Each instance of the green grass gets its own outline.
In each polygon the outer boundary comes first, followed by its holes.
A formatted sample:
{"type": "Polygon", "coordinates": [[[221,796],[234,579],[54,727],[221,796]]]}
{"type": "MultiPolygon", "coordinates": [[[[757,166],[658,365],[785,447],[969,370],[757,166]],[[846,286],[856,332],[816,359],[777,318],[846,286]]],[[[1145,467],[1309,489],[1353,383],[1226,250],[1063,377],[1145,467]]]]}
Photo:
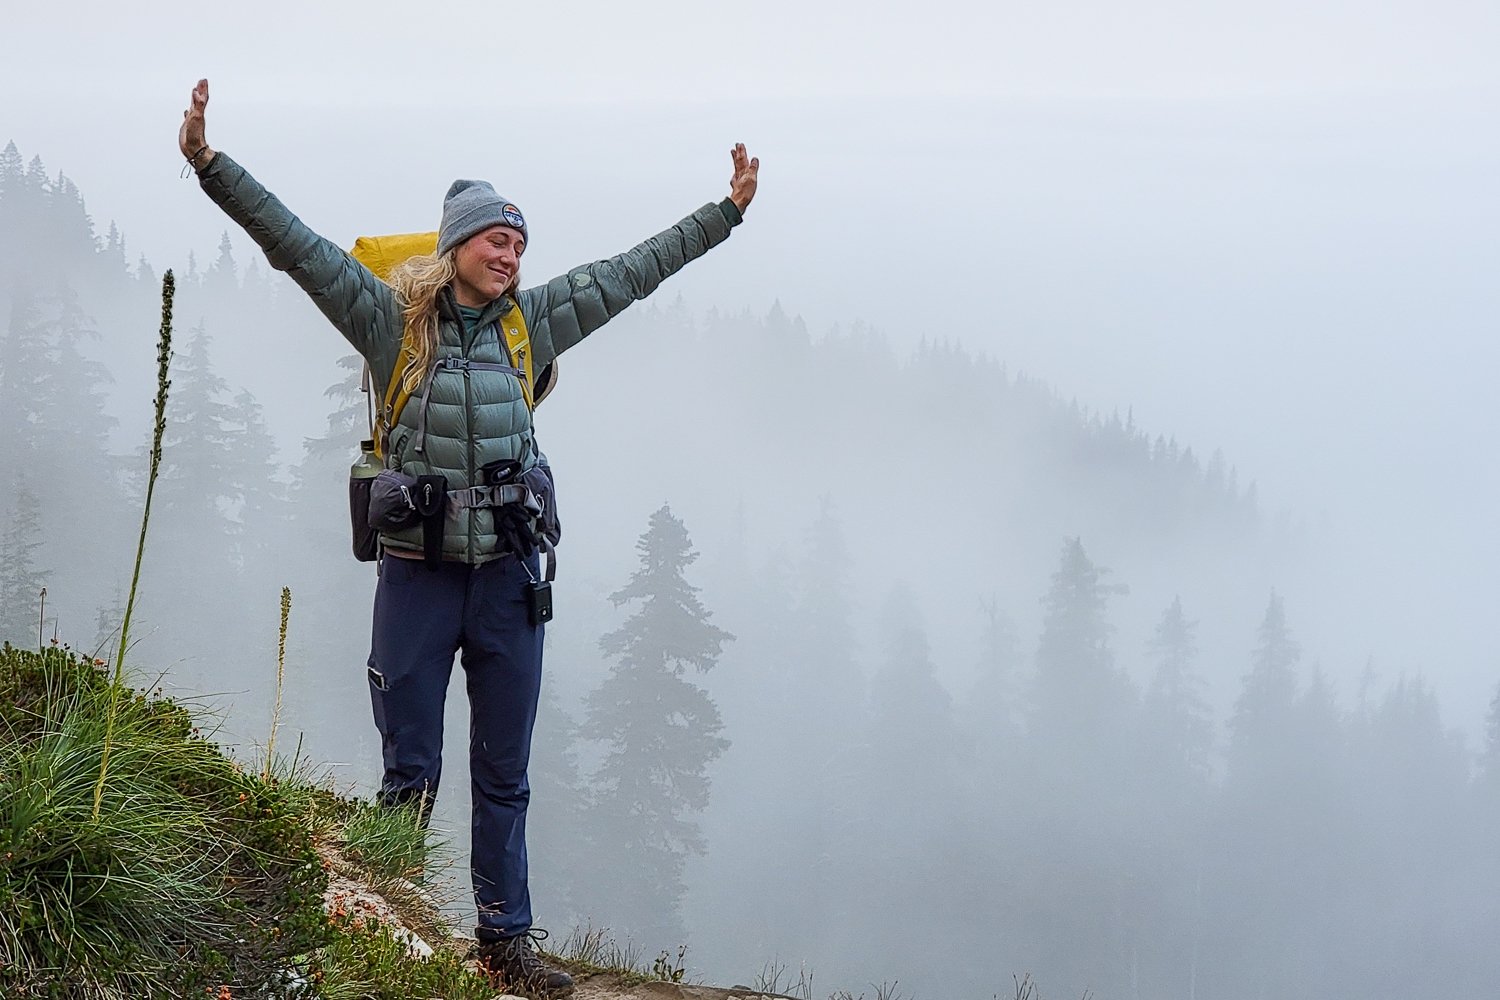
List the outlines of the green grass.
{"type": "Polygon", "coordinates": [[[350,861],[384,880],[400,879],[419,883],[423,880],[426,860],[432,848],[427,839],[427,831],[421,821],[418,804],[389,808],[361,803],[354,807],[342,826],[343,851],[350,861]]]}
{"type": "Polygon", "coordinates": [[[318,996],[330,1000],[406,1000],[431,997],[446,1000],[492,1000],[498,990],[469,971],[462,956],[442,950],[425,960],[412,959],[407,943],[389,928],[345,917],[334,921],[335,937],[318,955],[315,967],[309,974],[318,996]]]}
{"type": "MultiPolygon", "coordinates": [[[[343,915],[327,916],[322,905],[330,867],[365,885],[400,884],[426,862],[427,841],[412,811],[383,810],[337,797],[302,775],[241,766],[203,735],[183,705],[118,687],[91,662],[59,648],[40,653],[0,646],[0,996],[8,1000],[113,1000],[199,996],[303,998],[492,997],[495,990],[465,969],[462,956],[446,950],[420,961],[392,931],[343,915]],[[111,761],[94,819],[92,808],[108,730],[111,761]]],[[[446,937],[446,929],[418,925],[432,940],[446,937]]]]}
{"type": "Polygon", "coordinates": [[[8,998],[157,996],[168,978],[180,989],[230,977],[258,987],[274,980],[290,955],[311,950],[324,943],[317,908],[323,885],[321,865],[306,831],[277,786],[245,773],[195,730],[189,713],[173,702],[120,691],[90,664],[60,649],[37,653],[0,648],[0,770],[7,792],[0,800],[0,994],[8,998]],[[111,763],[106,782],[95,791],[112,716],[111,763]]]}

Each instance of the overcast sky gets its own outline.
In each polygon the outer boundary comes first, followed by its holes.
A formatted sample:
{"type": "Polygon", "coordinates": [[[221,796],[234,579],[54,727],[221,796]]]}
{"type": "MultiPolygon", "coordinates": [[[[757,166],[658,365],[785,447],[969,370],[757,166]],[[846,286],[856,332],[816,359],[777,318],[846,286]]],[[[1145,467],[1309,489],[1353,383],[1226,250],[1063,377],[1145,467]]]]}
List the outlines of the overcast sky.
{"type": "MultiPolygon", "coordinates": [[[[527,211],[534,237],[527,264],[531,279],[618,250],[727,190],[729,144],[742,138],[764,160],[762,190],[731,255],[714,255],[675,283],[693,306],[764,309],[776,298],[820,332],[837,322],[880,325],[899,344],[938,330],[1042,378],[1093,409],[1133,408],[1138,423],[1208,452],[1219,446],[1268,503],[1322,526],[1368,591],[1366,618],[1375,636],[1399,613],[1420,620],[1387,640],[1394,662],[1428,669],[1458,723],[1473,730],[1500,666],[1492,619],[1500,597],[1495,448],[1500,256],[1500,3],[1458,0],[1342,3],[1061,2],[1053,4],[585,2],[567,4],[271,2],[248,5],[118,4],[8,5],[0,48],[0,135],[77,180],[101,229],[113,219],[159,269],[210,256],[225,221],[178,173],[175,124],[197,77],[213,80],[208,138],[251,168],[317,229],[343,243],[364,232],[430,228],[452,176],[486,176],[527,211]],[[1446,663],[1427,663],[1419,634],[1456,635],[1446,663]],[[897,328],[897,305],[921,317],[920,329],[897,328]]],[[[238,379],[267,399],[276,375],[247,364],[238,379]]],[[[322,426],[277,428],[292,441],[322,426]]]]}
{"type": "Polygon", "coordinates": [[[772,97],[904,95],[1142,97],[1374,94],[1493,88],[1498,9],[1482,0],[1317,3],[1267,0],[1252,3],[1138,2],[980,3],[934,0],[917,5],[876,0],[715,4],[693,0],[552,4],[438,2],[426,5],[268,0],[251,5],[116,4],[90,0],[66,5],[10,5],[5,82],[42,81],[46,96],[125,97],[181,88],[180,80],[202,71],[264,99],[424,107],[476,89],[478,72],[492,66],[501,85],[500,104],[566,101],[582,103],[772,97]]]}

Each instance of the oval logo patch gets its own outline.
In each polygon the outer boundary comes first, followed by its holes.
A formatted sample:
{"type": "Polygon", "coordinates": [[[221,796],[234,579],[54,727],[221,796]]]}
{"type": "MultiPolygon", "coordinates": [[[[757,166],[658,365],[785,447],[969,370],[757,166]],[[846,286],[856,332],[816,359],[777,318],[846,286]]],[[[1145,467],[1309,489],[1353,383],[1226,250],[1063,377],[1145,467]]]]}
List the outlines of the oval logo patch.
{"type": "Polygon", "coordinates": [[[525,227],[525,223],[524,218],[518,208],[512,204],[507,203],[502,208],[502,214],[507,224],[514,228],[521,229],[525,227]]]}

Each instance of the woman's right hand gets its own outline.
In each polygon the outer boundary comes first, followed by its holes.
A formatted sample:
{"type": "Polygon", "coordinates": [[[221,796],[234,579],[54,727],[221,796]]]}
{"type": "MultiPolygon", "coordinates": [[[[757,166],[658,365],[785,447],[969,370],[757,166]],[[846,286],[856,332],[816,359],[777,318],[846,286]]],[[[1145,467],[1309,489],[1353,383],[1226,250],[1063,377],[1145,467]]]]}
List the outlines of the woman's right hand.
{"type": "Polygon", "coordinates": [[[190,107],[184,111],[184,117],[179,132],[179,147],[182,154],[197,172],[203,170],[214,156],[214,151],[208,147],[205,135],[205,112],[209,95],[208,80],[200,79],[190,94],[190,107]]]}

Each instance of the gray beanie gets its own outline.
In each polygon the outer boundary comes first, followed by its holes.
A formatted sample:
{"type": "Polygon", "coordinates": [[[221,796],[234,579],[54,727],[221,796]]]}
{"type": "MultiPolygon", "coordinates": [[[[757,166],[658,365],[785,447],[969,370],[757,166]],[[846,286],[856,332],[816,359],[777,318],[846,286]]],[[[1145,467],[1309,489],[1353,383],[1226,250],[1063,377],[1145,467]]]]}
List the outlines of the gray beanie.
{"type": "Polygon", "coordinates": [[[445,197],[437,249],[438,254],[443,254],[482,231],[496,225],[508,226],[520,232],[523,240],[527,238],[526,224],[520,210],[512,203],[498,195],[490,183],[478,180],[460,179],[453,182],[445,197]]]}

